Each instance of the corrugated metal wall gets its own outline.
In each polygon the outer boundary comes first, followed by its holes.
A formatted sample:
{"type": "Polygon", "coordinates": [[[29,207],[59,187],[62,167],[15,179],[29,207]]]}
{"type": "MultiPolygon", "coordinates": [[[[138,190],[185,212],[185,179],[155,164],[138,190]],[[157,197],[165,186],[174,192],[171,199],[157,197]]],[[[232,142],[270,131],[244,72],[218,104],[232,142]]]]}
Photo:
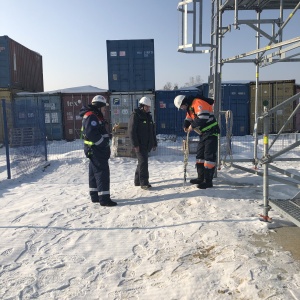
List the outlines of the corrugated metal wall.
{"type": "MultiPolygon", "coordinates": [[[[61,95],[63,111],[63,116],[64,138],[69,141],[81,138],[80,137],[82,123],[82,119],[79,115],[80,109],[83,107],[81,106],[90,104],[94,96],[99,95],[104,96],[109,102],[109,93],[96,93],[94,94],[90,93],[84,94],[86,93],[74,94],[66,94],[62,93],[61,95]]],[[[107,113],[105,114],[105,118],[109,124],[110,120],[109,107],[107,109],[107,113]]],[[[109,126],[107,128],[109,131],[109,126]]]]}
{"type": "Polygon", "coordinates": [[[8,121],[9,124],[6,125],[9,126],[7,127],[12,128],[12,122],[13,124],[12,116],[11,105],[13,96],[13,92],[9,90],[5,89],[0,89],[0,143],[4,143],[4,121],[3,116],[2,99],[4,99],[6,103],[6,114],[8,121]]]}
{"type": "MultiPolygon", "coordinates": [[[[259,83],[258,90],[258,116],[262,115],[264,109],[263,102],[268,100],[268,109],[270,109],[281,103],[294,95],[296,91],[295,84],[295,80],[282,80],[278,81],[263,81],[259,83]]],[[[281,128],[291,114],[294,108],[292,107],[296,104],[292,103],[278,111],[270,117],[270,133],[277,133],[281,128]]],[[[255,82],[250,82],[250,132],[253,133],[254,126],[255,120],[255,88],[256,90],[255,82]]],[[[289,122],[285,127],[284,132],[291,132],[295,131],[295,127],[294,122],[289,122]]],[[[257,133],[262,134],[263,132],[263,126],[262,121],[258,121],[257,133]]]]}
{"type": "Polygon", "coordinates": [[[43,79],[42,56],[36,52],[33,51],[18,43],[7,36],[0,36],[0,88],[16,89],[31,92],[40,92],[44,91],[43,79]]]}
{"type": "Polygon", "coordinates": [[[134,109],[138,107],[138,103],[140,99],[144,96],[146,96],[150,98],[152,104],[150,109],[153,119],[155,119],[155,97],[153,93],[131,92],[126,92],[120,93],[114,92],[116,93],[111,93],[110,98],[110,108],[111,122],[112,128],[116,124],[124,123],[128,123],[130,116],[134,109]]]}
{"type": "MultiPolygon", "coordinates": [[[[170,91],[155,91],[156,105],[156,122],[157,134],[170,134],[183,135],[185,134],[182,129],[185,116],[185,112],[177,109],[174,105],[174,99],[178,94],[195,96],[200,95],[208,96],[208,84],[202,84],[199,89],[189,90],[182,89],[170,91]]],[[[240,136],[249,134],[249,84],[231,83],[233,84],[222,84],[221,89],[222,100],[221,101],[221,110],[225,111],[230,110],[233,112],[233,126],[232,131],[233,135],[240,136]]],[[[223,115],[222,120],[222,135],[226,135],[226,127],[225,118],[223,115]]],[[[196,135],[193,131],[192,135],[196,135]]]]}
{"type": "MultiPolygon", "coordinates": [[[[155,91],[156,107],[156,130],[157,134],[176,135],[182,136],[187,134],[183,130],[183,122],[187,113],[182,110],[179,110],[175,107],[174,102],[174,98],[178,95],[182,95],[193,96],[202,95],[202,89],[180,89],[176,90],[169,91],[165,90],[155,91]]],[[[193,131],[190,136],[196,136],[197,134],[193,131]]]]}
{"type": "MultiPolygon", "coordinates": [[[[26,115],[29,114],[28,105],[23,107],[25,103],[30,103],[30,101],[38,103],[39,107],[43,108],[45,124],[46,134],[48,140],[59,140],[63,139],[62,109],[61,103],[61,99],[59,94],[34,93],[34,94],[30,93],[26,94],[27,93],[19,93],[13,97],[18,108],[25,110],[22,112],[26,115]]],[[[31,120],[27,118],[23,118],[23,121],[20,120],[20,124],[26,122],[22,126],[26,125],[30,126],[29,121],[31,120]]]]}
{"type": "Polygon", "coordinates": [[[43,106],[42,104],[38,102],[38,98],[33,96],[28,96],[30,97],[14,97],[14,127],[16,128],[35,127],[37,123],[38,124],[41,123],[37,120],[41,120],[44,121],[44,113],[43,106]]]}
{"type": "Polygon", "coordinates": [[[41,94],[39,95],[38,96],[38,101],[43,105],[45,116],[45,122],[47,138],[49,140],[59,140],[63,139],[63,129],[62,114],[62,110],[61,95],[59,94],[41,94]]]}
{"type": "MultiPolygon", "coordinates": [[[[245,84],[233,83],[227,84],[223,83],[221,89],[221,111],[232,111],[233,117],[232,135],[237,136],[241,136],[248,135],[250,132],[249,124],[250,120],[249,113],[250,91],[250,87],[249,83],[245,84]]],[[[222,136],[226,136],[226,119],[223,115],[221,126],[222,128],[221,132],[222,136]]]]}

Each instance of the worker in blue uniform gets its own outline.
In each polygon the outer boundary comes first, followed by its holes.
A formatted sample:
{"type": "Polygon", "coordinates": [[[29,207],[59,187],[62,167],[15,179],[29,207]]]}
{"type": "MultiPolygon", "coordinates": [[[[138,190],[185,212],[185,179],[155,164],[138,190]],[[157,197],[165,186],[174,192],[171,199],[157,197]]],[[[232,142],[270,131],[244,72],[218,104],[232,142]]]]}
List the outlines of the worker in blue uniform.
{"type": "Polygon", "coordinates": [[[115,206],[118,204],[110,199],[110,177],[109,160],[111,152],[110,148],[109,137],[105,124],[107,123],[104,119],[104,115],[106,107],[108,104],[103,96],[97,95],[92,100],[91,104],[87,106],[83,106],[80,111],[80,115],[82,118],[82,136],[84,140],[84,152],[87,158],[89,158],[89,192],[92,202],[100,203],[101,206],[115,206]]]}

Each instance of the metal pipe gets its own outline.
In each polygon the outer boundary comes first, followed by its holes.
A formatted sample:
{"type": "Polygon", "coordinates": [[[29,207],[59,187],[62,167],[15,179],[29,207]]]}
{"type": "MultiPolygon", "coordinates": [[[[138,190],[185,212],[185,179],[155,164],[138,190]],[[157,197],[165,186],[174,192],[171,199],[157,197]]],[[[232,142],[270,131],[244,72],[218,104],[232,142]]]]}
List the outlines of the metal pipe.
{"type": "Polygon", "coordinates": [[[234,24],[233,24],[235,29],[239,29],[238,24],[238,0],[235,0],[234,16],[234,24]]]}
{"type": "MultiPolygon", "coordinates": [[[[259,78],[259,66],[258,61],[259,57],[259,53],[257,53],[256,56],[257,61],[256,62],[256,76],[255,95],[255,113],[254,118],[255,122],[253,131],[254,139],[254,154],[253,163],[257,168],[258,154],[257,148],[258,146],[258,136],[257,132],[258,120],[258,98],[259,78]]],[[[258,31],[256,36],[257,40],[257,49],[261,48],[260,47],[260,35],[258,31]]],[[[257,19],[258,21],[257,26],[260,30],[260,25],[259,20],[260,22],[260,11],[258,11],[257,14],[257,19]]]]}
{"type": "Polygon", "coordinates": [[[4,126],[4,137],[6,153],[7,171],[7,179],[11,179],[11,173],[10,162],[9,145],[8,131],[7,122],[6,105],[5,99],[2,99],[3,118],[4,126]]]}
{"type": "Polygon", "coordinates": [[[187,45],[187,18],[188,8],[186,3],[184,6],[184,14],[183,12],[184,18],[184,45],[187,45]]]}
{"type": "MultiPolygon", "coordinates": [[[[270,164],[266,163],[263,166],[263,216],[266,220],[268,217],[268,213],[270,209],[269,202],[269,165],[270,164]]],[[[268,157],[269,153],[268,151],[269,135],[269,116],[267,115],[263,120],[264,133],[263,138],[263,149],[264,157],[268,157]]],[[[266,106],[264,110],[267,110],[266,106]]]]}

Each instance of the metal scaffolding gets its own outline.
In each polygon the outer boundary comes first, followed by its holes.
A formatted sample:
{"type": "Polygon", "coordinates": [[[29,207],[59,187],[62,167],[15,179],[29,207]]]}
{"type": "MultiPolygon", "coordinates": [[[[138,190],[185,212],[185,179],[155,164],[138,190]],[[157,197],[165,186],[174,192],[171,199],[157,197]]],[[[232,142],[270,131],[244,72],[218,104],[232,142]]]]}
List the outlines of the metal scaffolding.
{"type": "MultiPolygon", "coordinates": [[[[215,99],[215,113],[220,121],[221,115],[220,105],[221,101],[221,83],[222,65],[230,63],[253,63],[255,66],[255,122],[253,132],[255,142],[254,151],[253,163],[255,167],[260,163],[263,167],[263,174],[257,174],[263,176],[263,190],[264,204],[263,213],[261,216],[264,221],[269,221],[268,211],[270,210],[269,202],[269,177],[268,172],[271,161],[269,152],[269,135],[268,120],[269,116],[280,107],[275,107],[267,111],[267,104],[263,115],[259,116],[257,107],[258,99],[259,74],[260,68],[281,62],[300,62],[300,36],[287,40],[283,40],[283,33],[285,28],[300,7],[300,1],[288,0],[211,0],[211,18],[210,41],[203,43],[203,27],[204,13],[203,4],[204,0],[185,0],[178,3],[177,9],[181,14],[181,44],[178,48],[178,51],[184,53],[206,53],[210,54],[210,71],[208,80],[209,86],[209,96],[215,99]],[[222,39],[232,28],[237,29],[241,29],[242,25],[246,25],[256,31],[256,49],[251,51],[226,58],[222,58],[222,39]],[[259,160],[257,156],[257,125],[258,121],[262,121],[264,125],[264,156],[259,160]],[[223,25],[223,15],[229,11],[234,12],[233,24],[223,25]],[[278,13],[278,18],[264,19],[261,16],[261,12],[271,10],[278,13]],[[254,11],[256,14],[256,19],[244,19],[240,18],[241,11],[254,11]],[[271,32],[267,32],[261,28],[266,24],[271,25],[271,32]],[[261,39],[263,37],[268,41],[266,45],[261,46],[261,39]],[[288,17],[284,19],[284,10],[290,10],[288,17]]],[[[289,202],[285,201],[283,205],[279,205],[277,200],[270,200],[281,211],[286,214],[286,211],[300,210],[298,196],[299,198],[300,191],[289,202]],[[289,205],[295,205],[291,210],[289,205]]],[[[288,214],[289,218],[297,225],[300,226],[300,212],[292,215],[288,214]]],[[[284,104],[289,103],[299,97],[299,94],[291,99],[287,99],[284,104]]],[[[218,155],[218,163],[220,166],[220,148],[219,146],[218,155]]],[[[294,114],[300,105],[291,113],[294,114]]],[[[276,180],[280,181],[279,176],[276,180]]]]}

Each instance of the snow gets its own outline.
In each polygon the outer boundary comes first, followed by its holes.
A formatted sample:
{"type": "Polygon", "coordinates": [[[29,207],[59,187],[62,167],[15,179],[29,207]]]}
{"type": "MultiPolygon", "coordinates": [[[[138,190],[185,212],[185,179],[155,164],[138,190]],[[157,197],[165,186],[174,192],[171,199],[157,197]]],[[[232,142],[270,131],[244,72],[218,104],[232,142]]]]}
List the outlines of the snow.
{"type": "MultiPolygon", "coordinates": [[[[188,183],[183,184],[183,156],[173,155],[160,155],[159,149],[149,159],[150,181],[154,188],[146,191],[134,186],[133,179],[136,163],[135,158],[114,157],[110,158],[111,182],[111,196],[119,205],[110,209],[90,202],[88,194],[88,161],[83,156],[82,150],[64,151],[59,155],[54,155],[54,151],[49,151],[50,165],[45,170],[39,169],[32,174],[19,176],[10,180],[6,180],[5,149],[1,147],[0,152],[0,208],[1,212],[0,227],[0,299],[102,299],[213,299],[300,299],[300,266],[290,253],[278,247],[271,247],[268,233],[273,230],[269,223],[259,222],[258,215],[262,213],[262,178],[234,168],[223,168],[219,170],[212,189],[200,190],[188,183]],[[269,247],[262,246],[256,240],[258,235],[269,247]]],[[[298,191],[292,187],[284,191],[282,184],[271,182],[270,197],[290,198],[298,191]]],[[[188,179],[195,176],[194,156],[190,154],[187,174],[188,179]]],[[[274,209],[269,212],[275,223],[288,222],[274,209]]],[[[68,147],[72,150],[73,143],[53,142],[52,146],[68,147]]]]}

